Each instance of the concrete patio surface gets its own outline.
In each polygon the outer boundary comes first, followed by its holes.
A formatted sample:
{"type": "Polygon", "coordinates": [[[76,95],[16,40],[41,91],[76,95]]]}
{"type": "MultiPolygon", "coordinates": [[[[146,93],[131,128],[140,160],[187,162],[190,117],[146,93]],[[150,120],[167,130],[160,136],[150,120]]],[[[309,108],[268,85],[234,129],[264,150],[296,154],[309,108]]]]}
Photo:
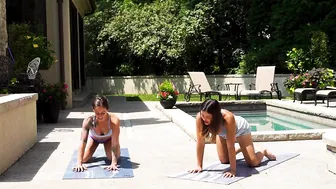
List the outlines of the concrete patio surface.
{"type": "MultiPolygon", "coordinates": [[[[59,123],[55,124],[38,124],[38,136],[39,142],[16,163],[0,176],[0,189],[11,189],[22,188],[26,189],[69,188],[101,189],[105,188],[114,189],[129,188],[133,187],[139,189],[158,189],[165,188],[169,189],[190,188],[196,189],[207,188],[232,188],[236,189],[249,188],[286,188],[301,189],[334,188],[336,184],[336,175],[328,171],[325,144],[320,140],[294,141],[268,142],[256,142],[256,146],[267,147],[275,153],[290,152],[300,153],[300,156],[230,185],[224,185],[176,179],[168,178],[168,175],[194,168],[196,164],[195,142],[175,124],[169,121],[162,112],[154,107],[158,102],[127,102],[121,97],[113,97],[111,101],[111,111],[117,113],[122,120],[122,124],[120,140],[122,148],[128,148],[134,171],[134,178],[108,179],[62,180],[63,175],[73,153],[79,144],[81,123],[84,117],[92,112],[89,102],[84,107],[61,111],[59,123]]],[[[207,144],[205,149],[204,166],[218,160],[215,144],[207,144]]]]}

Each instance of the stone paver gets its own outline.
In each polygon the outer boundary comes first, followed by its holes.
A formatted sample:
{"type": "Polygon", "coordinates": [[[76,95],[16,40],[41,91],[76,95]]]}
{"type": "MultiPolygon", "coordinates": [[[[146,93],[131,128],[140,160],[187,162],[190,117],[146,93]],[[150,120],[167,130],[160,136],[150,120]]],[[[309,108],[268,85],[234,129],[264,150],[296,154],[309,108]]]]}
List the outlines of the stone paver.
{"type": "MultiPolygon", "coordinates": [[[[246,188],[302,188],[306,189],[325,188],[333,188],[336,184],[336,175],[327,171],[325,144],[320,140],[304,141],[270,142],[256,143],[257,146],[267,147],[276,153],[285,152],[297,152],[301,155],[286,162],[230,185],[223,185],[167,178],[167,175],[190,169],[196,165],[195,142],[177,126],[169,121],[162,112],[156,109],[153,102],[125,102],[111,100],[112,111],[116,110],[122,119],[128,119],[123,125],[120,138],[122,147],[127,147],[130,153],[130,157],[134,167],[134,178],[116,179],[61,180],[73,151],[78,147],[82,118],[87,114],[92,112],[89,104],[84,107],[62,112],[60,123],[53,125],[39,125],[38,134],[40,141],[15,164],[0,177],[0,189],[6,189],[23,188],[27,189],[32,188],[105,188],[116,189],[133,187],[146,189],[171,188],[231,188],[237,189],[246,188]]],[[[207,144],[205,152],[204,162],[205,166],[217,160],[216,146],[212,144],[207,144]]]]}

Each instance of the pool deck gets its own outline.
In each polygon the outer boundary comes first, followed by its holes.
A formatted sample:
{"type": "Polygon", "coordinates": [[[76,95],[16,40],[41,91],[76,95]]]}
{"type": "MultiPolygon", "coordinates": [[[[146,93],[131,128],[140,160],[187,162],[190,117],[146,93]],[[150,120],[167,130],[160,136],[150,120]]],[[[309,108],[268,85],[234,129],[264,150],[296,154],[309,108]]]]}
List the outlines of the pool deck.
{"type": "MultiPolygon", "coordinates": [[[[231,188],[235,189],[252,188],[290,188],[301,189],[333,188],[336,184],[336,175],[328,171],[326,147],[322,140],[310,140],[263,142],[255,142],[256,147],[267,147],[275,153],[288,152],[300,153],[299,156],[276,166],[229,185],[224,185],[176,179],[169,178],[166,176],[193,168],[196,162],[195,151],[195,141],[188,136],[179,126],[172,122],[162,111],[157,108],[158,102],[127,102],[122,98],[112,98],[111,103],[112,111],[121,117],[122,125],[120,138],[121,146],[128,148],[133,165],[134,177],[121,179],[105,179],[61,180],[72,154],[79,144],[80,130],[82,119],[92,111],[89,102],[82,108],[61,111],[59,123],[55,124],[38,124],[38,136],[39,142],[16,163],[0,176],[0,189],[16,189],[23,188],[27,189],[70,188],[77,188],[86,189],[101,188],[118,189],[135,187],[139,189],[158,189],[165,188],[170,189],[191,188],[195,189],[208,188],[231,188]]],[[[204,157],[204,166],[218,160],[215,144],[207,144],[204,157]]],[[[298,107],[311,107],[311,104],[297,104],[298,107]]],[[[329,107],[328,111],[335,111],[334,107],[329,107]]],[[[321,110],[325,111],[320,104],[321,110]]]]}
{"type": "MultiPolygon", "coordinates": [[[[321,140],[323,133],[334,130],[336,129],[336,110],[335,112],[336,103],[330,104],[333,106],[328,108],[323,104],[321,103],[316,106],[312,103],[308,101],[301,104],[298,102],[294,102],[290,100],[245,100],[243,101],[222,101],[221,105],[225,107],[226,106],[236,110],[245,109],[251,111],[260,110],[260,108],[265,108],[264,110],[277,112],[284,115],[297,117],[296,118],[321,124],[322,124],[331,128],[317,129],[294,130],[274,131],[262,131],[252,132],[253,139],[258,142],[275,141],[304,140],[321,140]]],[[[195,119],[182,110],[175,107],[172,109],[164,109],[159,103],[155,106],[161,111],[173,122],[189,135],[192,139],[196,140],[196,132],[194,128],[195,119]]],[[[183,102],[179,102],[178,107],[193,111],[199,107],[200,102],[195,102],[189,103],[183,102]],[[194,108],[189,108],[191,103],[194,108]]]]}

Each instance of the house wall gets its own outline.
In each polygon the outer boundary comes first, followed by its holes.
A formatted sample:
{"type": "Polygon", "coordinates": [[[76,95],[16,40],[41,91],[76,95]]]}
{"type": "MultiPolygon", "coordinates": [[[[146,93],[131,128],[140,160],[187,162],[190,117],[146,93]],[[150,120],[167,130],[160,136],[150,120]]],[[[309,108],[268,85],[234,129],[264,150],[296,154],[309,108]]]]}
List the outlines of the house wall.
{"type": "MultiPolygon", "coordinates": [[[[53,1],[46,1],[47,31],[47,39],[51,42],[53,50],[55,51],[55,55],[57,62],[51,66],[50,70],[40,70],[40,72],[47,83],[54,83],[61,82],[61,72],[60,51],[60,47],[59,24],[59,16],[58,1],[57,0],[53,1]]],[[[63,39],[64,67],[64,79],[69,88],[68,89],[69,95],[67,99],[67,108],[72,108],[72,95],[73,97],[72,89],[72,85],[71,62],[71,51],[70,28],[70,13],[69,15],[70,0],[63,0],[62,6],[63,10],[63,39]]]]}
{"type": "Polygon", "coordinates": [[[58,5],[57,1],[46,1],[46,13],[47,21],[46,25],[47,31],[47,39],[51,42],[52,46],[52,48],[55,52],[55,56],[57,61],[55,64],[53,64],[49,70],[41,70],[39,71],[47,83],[56,83],[61,81],[60,74],[60,61],[59,63],[60,58],[60,54],[59,45],[60,45],[59,41],[58,12],[58,5]]]}
{"type": "Polygon", "coordinates": [[[70,4],[69,0],[63,0],[63,22],[64,42],[64,69],[65,83],[67,83],[69,88],[68,87],[69,95],[67,99],[67,108],[72,108],[72,101],[73,97],[72,88],[72,83],[71,64],[71,57],[70,28],[70,15],[69,10],[70,4]]]}
{"type": "MultiPolygon", "coordinates": [[[[40,70],[41,75],[45,79],[47,83],[54,83],[61,82],[62,78],[61,77],[60,46],[59,25],[59,17],[58,0],[54,0],[52,1],[46,1],[46,13],[47,21],[46,25],[47,31],[47,39],[51,42],[53,50],[55,51],[55,55],[57,62],[48,70],[40,70]]],[[[63,43],[64,65],[64,81],[68,86],[69,95],[67,99],[67,108],[72,108],[73,90],[72,82],[71,55],[71,47],[70,24],[70,15],[69,11],[70,5],[70,1],[72,1],[76,7],[80,15],[83,17],[86,12],[91,8],[87,0],[62,0],[63,16],[62,24],[63,28],[63,43]]],[[[77,32],[83,32],[82,30],[77,32]]]]}

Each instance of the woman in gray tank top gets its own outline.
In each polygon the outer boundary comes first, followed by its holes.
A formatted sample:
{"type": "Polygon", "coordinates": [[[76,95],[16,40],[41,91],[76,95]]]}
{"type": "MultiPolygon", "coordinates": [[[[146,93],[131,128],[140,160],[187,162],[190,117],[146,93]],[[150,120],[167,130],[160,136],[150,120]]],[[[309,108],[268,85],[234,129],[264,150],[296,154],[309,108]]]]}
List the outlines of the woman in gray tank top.
{"type": "Polygon", "coordinates": [[[92,156],[97,148],[99,144],[103,144],[105,149],[106,157],[111,161],[111,165],[105,168],[108,170],[118,170],[117,163],[120,156],[120,147],[119,140],[120,126],[120,122],[119,118],[115,115],[108,112],[109,107],[108,100],[103,96],[96,96],[92,104],[94,115],[88,117],[84,119],[82,126],[81,140],[78,151],[77,164],[72,170],[79,172],[88,169],[82,164],[87,162],[92,156]]]}
{"type": "Polygon", "coordinates": [[[189,172],[194,173],[202,171],[204,149],[205,145],[205,139],[209,139],[212,141],[216,141],[217,151],[220,162],[224,164],[230,163],[230,171],[224,173],[224,177],[235,177],[236,173],[236,153],[242,152],[245,160],[248,165],[254,167],[259,165],[265,155],[270,160],[275,160],[276,158],[271,152],[266,149],[255,152],[254,146],[251,134],[251,129],[249,123],[242,117],[234,115],[233,113],[227,110],[222,110],[218,101],[213,99],[206,99],[201,105],[201,109],[196,118],[197,151],[197,165],[195,169],[189,170],[189,172]],[[235,144],[236,140],[241,148],[235,149],[235,144]]]}

